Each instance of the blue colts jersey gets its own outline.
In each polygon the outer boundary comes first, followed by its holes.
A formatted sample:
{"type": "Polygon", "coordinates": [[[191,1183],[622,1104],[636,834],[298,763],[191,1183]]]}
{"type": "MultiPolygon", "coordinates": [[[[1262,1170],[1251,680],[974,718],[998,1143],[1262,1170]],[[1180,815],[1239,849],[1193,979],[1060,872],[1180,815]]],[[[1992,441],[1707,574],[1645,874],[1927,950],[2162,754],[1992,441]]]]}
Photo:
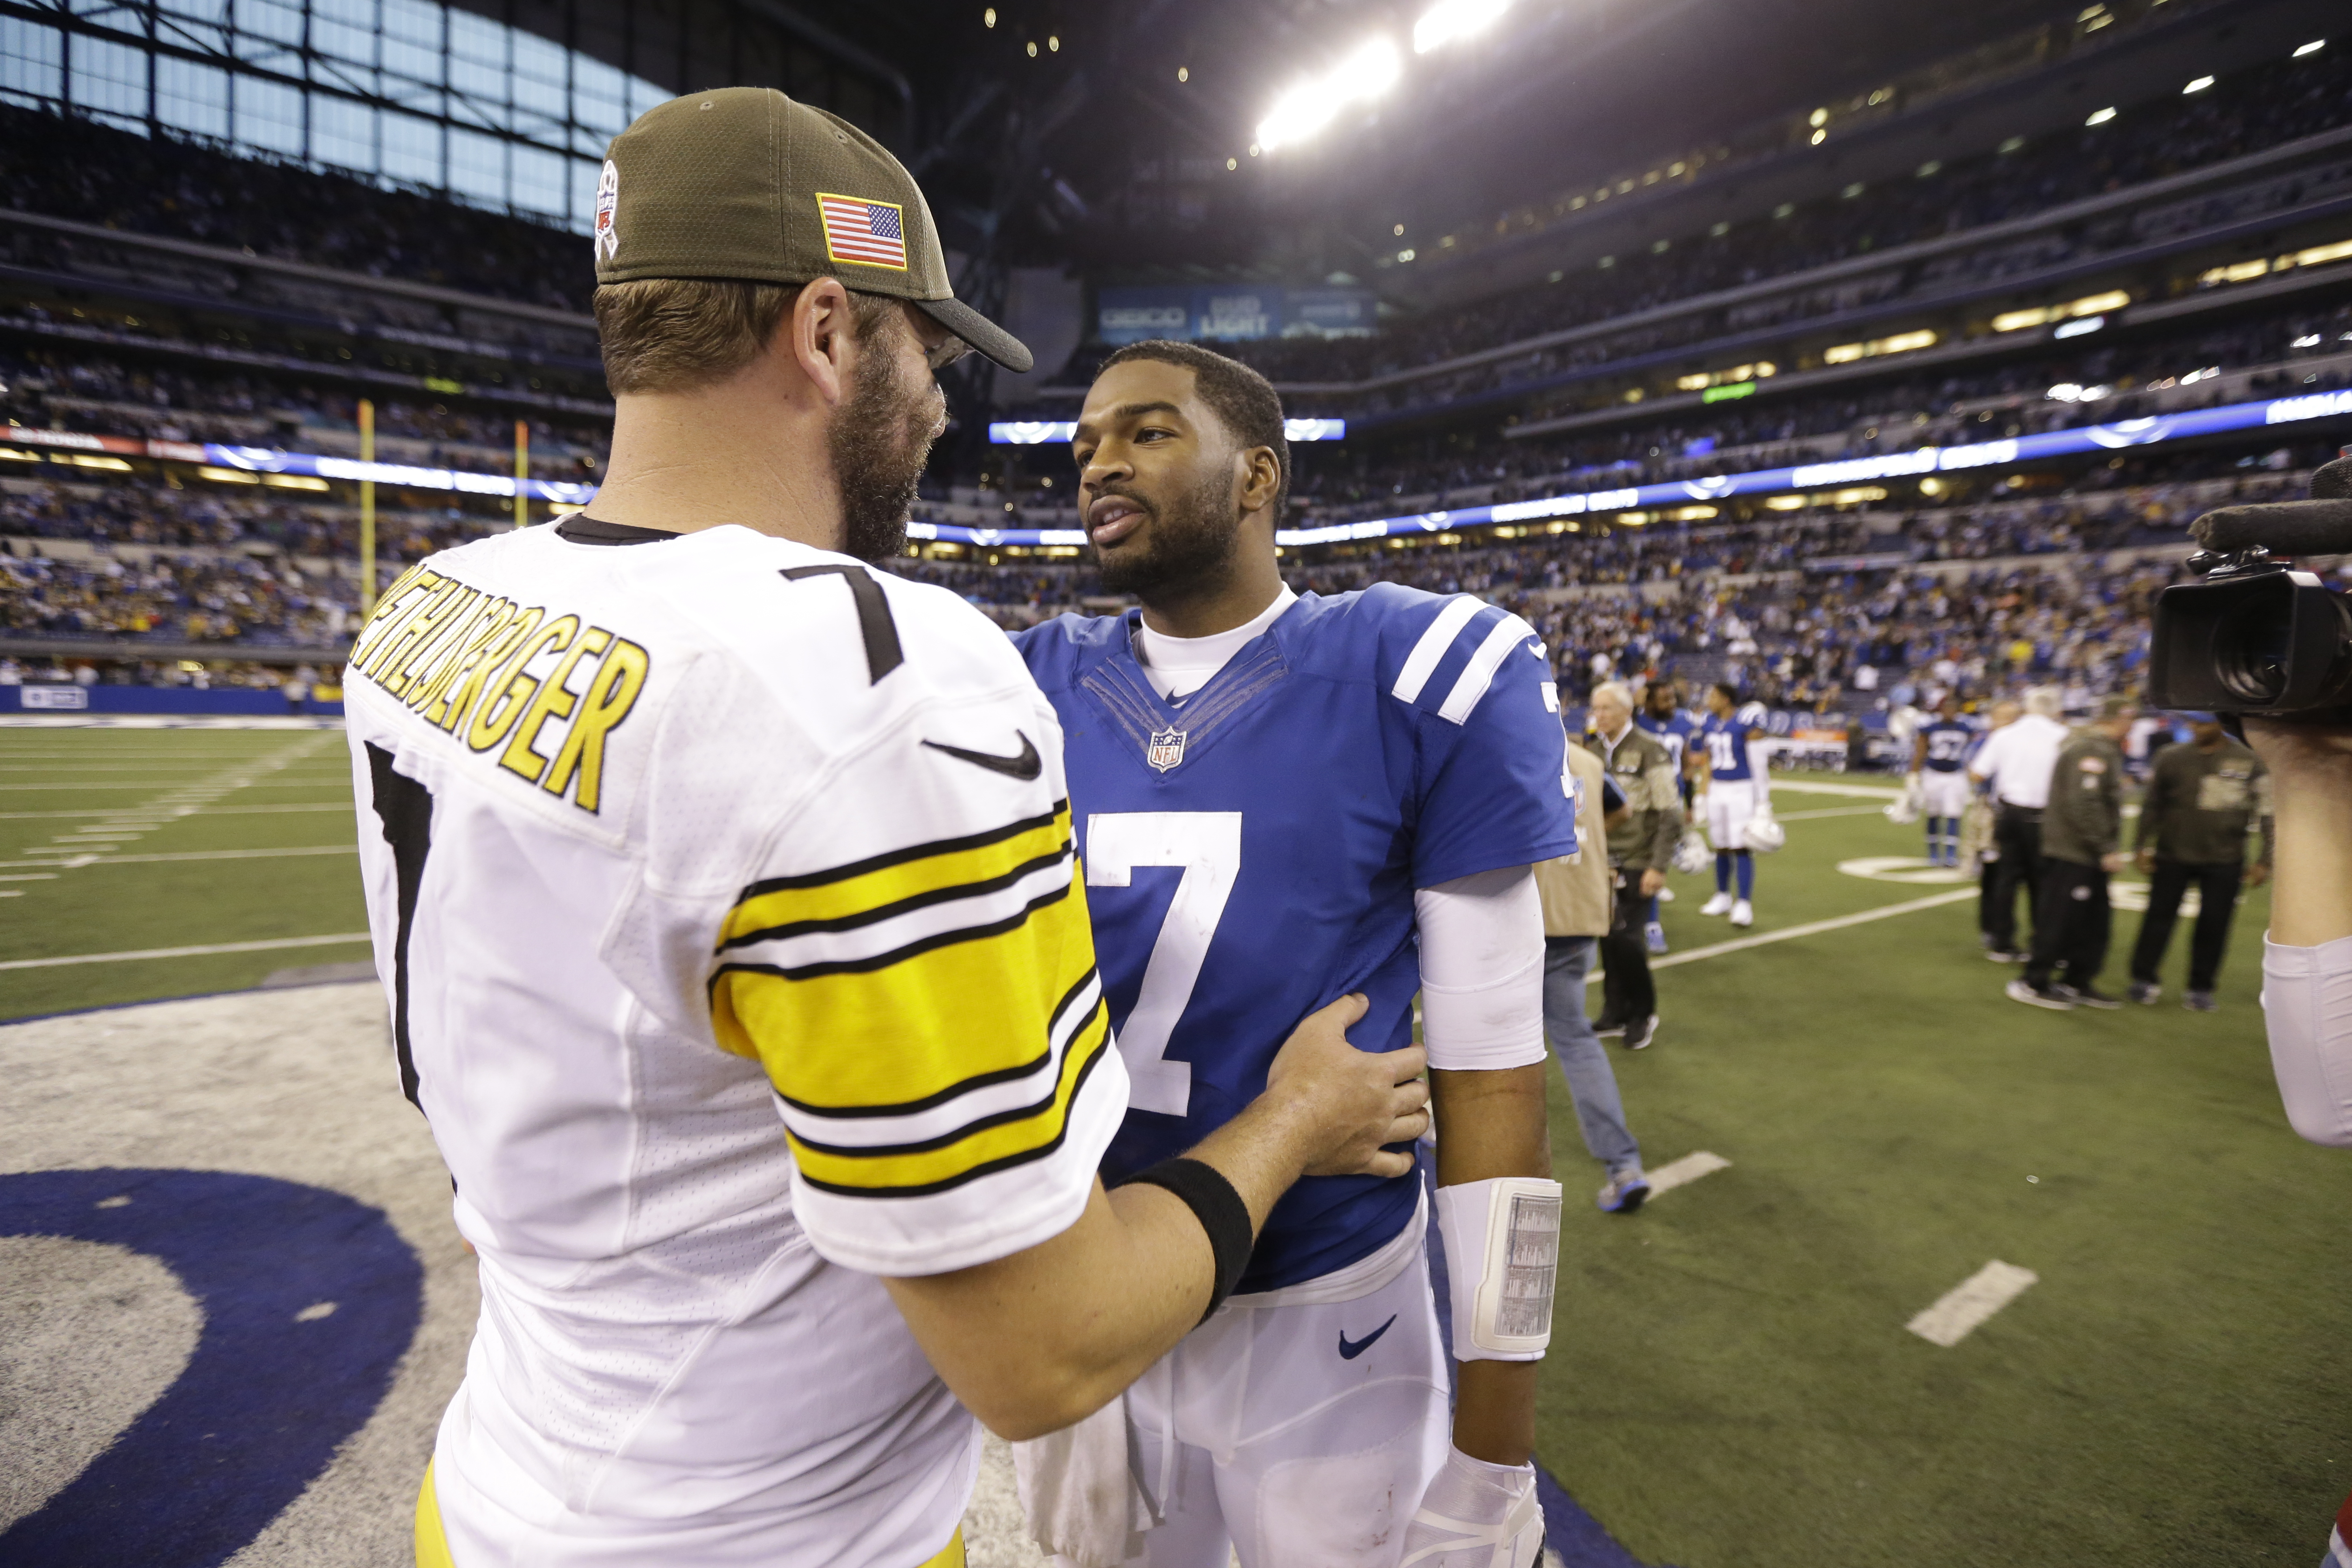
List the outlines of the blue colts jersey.
{"type": "MultiPolygon", "coordinates": [[[[1370,1012],[1349,1033],[1360,1048],[1386,1052],[1410,1044],[1418,973],[1412,896],[1417,889],[1573,852],[1576,842],[1557,688],[1531,628],[1494,606],[1385,584],[1333,598],[1305,595],[1181,705],[1160,699],[1132,653],[1133,616],[1062,616],[1014,638],[1064,726],[1067,775],[1100,972],[1130,1082],[1129,1111],[1101,1167],[1114,1180],[1182,1152],[1232,1118],[1264,1089],[1272,1057],[1305,1016],[1351,991],[1367,994],[1370,1012]]],[[[1329,1273],[1377,1250],[1409,1221],[1418,1198],[1417,1177],[1305,1178],[1275,1206],[1240,1288],[1271,1289],[1329,1273]]]]}
{"type": "Polygon", "coordinates": [[[1712,779],[1719,781],[1749,781],[1754,779],[1748,744],[1748,731],[1755,727],[1744,715],[1737,713],[1727,719],[1709,715],[1699,727],[1698,735],[1708,760],[1712,779]]]}
{"type": "Polygon", "coordinates": [[[1681,776],[1685,763],[1686,748],[1697,729],[1686,713],[1678,710],[1665,720],[1660,720],[1645,712],[1636,715],[1633,722],[1655,738],[1665,747],[1673,760],[1677,776],[1681,776]]]}
{"type": "Polygon", "coordinates": [[[1976,736],[1975,731],[1962,721],[1939,719],[1924,726],[1920,732],[1926,741],[1925,770],[1942,773],[1958,773],[1964,765],[1976,736]]]}

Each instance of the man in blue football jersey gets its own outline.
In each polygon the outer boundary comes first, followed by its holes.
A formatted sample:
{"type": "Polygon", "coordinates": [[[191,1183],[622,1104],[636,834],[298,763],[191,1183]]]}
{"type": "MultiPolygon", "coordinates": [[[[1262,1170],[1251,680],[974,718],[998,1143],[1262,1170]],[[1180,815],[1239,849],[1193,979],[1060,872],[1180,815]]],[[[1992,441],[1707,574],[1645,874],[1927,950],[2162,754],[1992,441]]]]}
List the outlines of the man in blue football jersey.
{"type": "Polygon", "coordinates": [[[1948,691],[1937,700],[1935,718],[1916,731],[1910,784],[1917,792],[1925,822],[1928,860],[1932,866],[1957,868],[1959,863],[1960,822],[1971,792],[1965,763],[1977,731],[1959,717],[1958,700],[1948,691]]]}
{"type": "Polygon", "coordinates": [[[1525,622],[1486,604],[1384,584],[1329,599],[1294,594],[1280,579],[1274,536],[1289,479],[1279,400],[1257,373],[1193,345],[1153,342],[1114,353],[1088,394],[1074,440],[1084,519],[1107,588],[1138,596],[1141,610],[1104,617],[1063,616],[1020,636],[1021,649],[1059,716],[1102,977],[1131,1084],[1129,1114],[1103,1164],[1113,1183],[1186,1149],[1250,1101],[1288,1028],[1330,997],[1360,991],[1371,1006],[1352,1037],[1371,1051],[1409,1043],[1420,993],[1437,1122],[1435,1209],[1450,1267],[1459,1394],[1447,1437],[1448,1378],[1429,1277],[1423,1190],[1413,1179],[1308,1178],[1269,1217],[1235,1295],[1128,1393],[1126,1427],[1148,1519],[1126,1560],[1155,1568],[1223,1568],[1231,1544],[1245,1568],[1386,1568],[1406,1555],[1479,1568],[1531,1563],[1542,1538],[1531,1461],[1535,1371],[1549,1327],[1549,1286],[1498,1256],[1558,1224],[1544,1111],[1543,921],[1532,866],[1576,848],[1557,690],[1543,648],[1525,622]]]}
{"type": "MultiPolygon", "coordinates": [[[[1698,723],[1681,708],[1679,689],[1673,679],[1662,677],[1650,682],[1643,691],[1642,705],[1633,721],[1637,726],[1658,740],[1672,758],[1687,817],[1695,789],[1687,773],[1687,748],[1698,723]]],[[[1649,902],[1644,929],[1646,950],[1653,954],[1664,954],[1669,948],[1658,913],[1658,905],[1674,900],[1672,888],[1662,886],[1649,902]]]]}
{"type": "Polygon", "coordinates": [[[1757,745],[1764,739],[1762,705],[1739,706],[1736,690],[1726,682],[1711,684],[1706,697],[1707,715],[1698,730],[1698,758],[1692,770],[1706,779],[1705,808],[1709,838],[1715,847],[1717,892],[1700,910],[1709,916],[1728,914],[1731,926],[1752,926],[1754,865],[1748,835],[1750,823],[1770,814],[1768,774],[1757,745]]]}

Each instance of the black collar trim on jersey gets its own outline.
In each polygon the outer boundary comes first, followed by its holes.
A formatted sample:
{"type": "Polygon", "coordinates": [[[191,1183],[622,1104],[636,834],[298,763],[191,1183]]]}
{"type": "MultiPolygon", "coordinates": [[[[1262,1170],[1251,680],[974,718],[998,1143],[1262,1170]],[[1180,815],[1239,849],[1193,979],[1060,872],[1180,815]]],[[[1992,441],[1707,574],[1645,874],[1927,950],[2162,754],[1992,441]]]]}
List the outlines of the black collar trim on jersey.
{"type": "Polygon", "coordinates": [[[577,512],[564,519],[556,528],[557,534],[570,542],[604,546],[625,546],[673,541],[682,536],[676,532],[607,522],[589,517],[585,512],[577,512]]]}

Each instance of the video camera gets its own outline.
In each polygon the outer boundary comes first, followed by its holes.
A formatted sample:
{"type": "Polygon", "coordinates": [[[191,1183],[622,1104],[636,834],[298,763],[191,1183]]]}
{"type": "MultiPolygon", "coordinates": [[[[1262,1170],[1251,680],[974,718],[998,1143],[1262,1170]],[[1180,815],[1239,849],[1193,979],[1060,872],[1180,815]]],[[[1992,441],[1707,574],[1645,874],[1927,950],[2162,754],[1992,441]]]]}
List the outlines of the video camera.
{"type": "Polygon", "coordinates": [[[2352,598],[2293,563],[2314,556],[2352,554],[2352,447],[2347,454],[2315,470],[2308,500],[2231,507],[2202,515],[2190,531],[2204,548],[2187,563],[2204,581],[2166,588],[2155,604],[2148,695],[2155,708],[2303,719],[2352,720],[2352,598]]]}

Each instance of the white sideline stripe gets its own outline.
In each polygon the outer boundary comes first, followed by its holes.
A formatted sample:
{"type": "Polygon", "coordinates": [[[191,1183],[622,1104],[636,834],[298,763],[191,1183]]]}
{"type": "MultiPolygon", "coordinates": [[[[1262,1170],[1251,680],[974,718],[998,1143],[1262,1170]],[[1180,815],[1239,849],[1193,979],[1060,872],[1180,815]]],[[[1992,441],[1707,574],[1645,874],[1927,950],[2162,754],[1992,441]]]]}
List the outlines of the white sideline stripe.
{"type": "Polygon", "coordinates": [[[64,860],[55,859],[0,861],[0,868],[43,867],[65,866],[70,869],[90,865],[145,864],[350,854],[357,853],[357,844],[333,846],[163,853],[139,855],[103,855],[76,854],[64,860]]]}
{"type": "MultiPolygon", "coordinates": [[[[1979,897],[1979,889],[1969,887],[1822,921],[1797,925],[1651,959],[1650,967],[1654,970],[1852,926],[1979,897]]],[[[1588,976],[1588,985],[1601,984],[1601,975],[1588,976]]]]}
{"type": "Polygon", "coordinates": [[[1645,1173],[1653,1198],[1730,1166],[1731,1162],[1709,1152],[1700,1150],[1645,1173]]]}
{"type": "Polygon", "coordinates": [[[0,812],[0,820],[23,820],[72,818],[100,818],[111,821],[152,820],[159,823],[175,821],[189,816],[247,815],[323,811],[350,812],[352,806],[341,802],[301,803],[251,806],[167,805],[152,809],[137,807],[38,812],[0,812]]]}
{"type": "Polygon", "coordinates": [[[1463,626],[1486,606],[1482,602],[1467,595],[1457,595],[1447,602],[1410,653],[1391,693],[1397,700],[1410,703],[1417,700],[1431,675],[1451,647],[1463,626]]]}
{"type": "Polygon", "coordinates": [[[1907,1331],[1941,1347],[1950,1348],[2038,1281],[2038,1276],[2031,1270],[1994,1259],[1906,1323],[1907,1331]]]}
{"type": "Polygon", "coordinates": [[[1878,814],[1883,814],[1885,808],[1877,805],[1821,808],[1790,813],[1775,813],[1776,819],[1784,822],[1878,814]]]}
{"type": "Polygon", "coordinates": [[[1535,640],[1533,628],[1517,616],[1507,614],[1478,647],[1438,710],[1439,717],[1458,725],[1464,723],[1490,687],[1496,671],[1513,650],[1522,643],[1535,640]]]}
{"type": "Polygon", "coordinates": [[[372,942],[372,934],[363,932],[250,942],[0,962],[0,971],[102,963],[163,959],[236,953],[294,948],[372,942]]]}
{"type": "Polygon", "coordinates": [[[1769,786],[1772,791],[1787,790],[1800,793],[1819,794],[1890,800],[1899,798],[1905,793],[1901,788],[1792,780],[1776,776],[1771,779],[1769,786]]]}

